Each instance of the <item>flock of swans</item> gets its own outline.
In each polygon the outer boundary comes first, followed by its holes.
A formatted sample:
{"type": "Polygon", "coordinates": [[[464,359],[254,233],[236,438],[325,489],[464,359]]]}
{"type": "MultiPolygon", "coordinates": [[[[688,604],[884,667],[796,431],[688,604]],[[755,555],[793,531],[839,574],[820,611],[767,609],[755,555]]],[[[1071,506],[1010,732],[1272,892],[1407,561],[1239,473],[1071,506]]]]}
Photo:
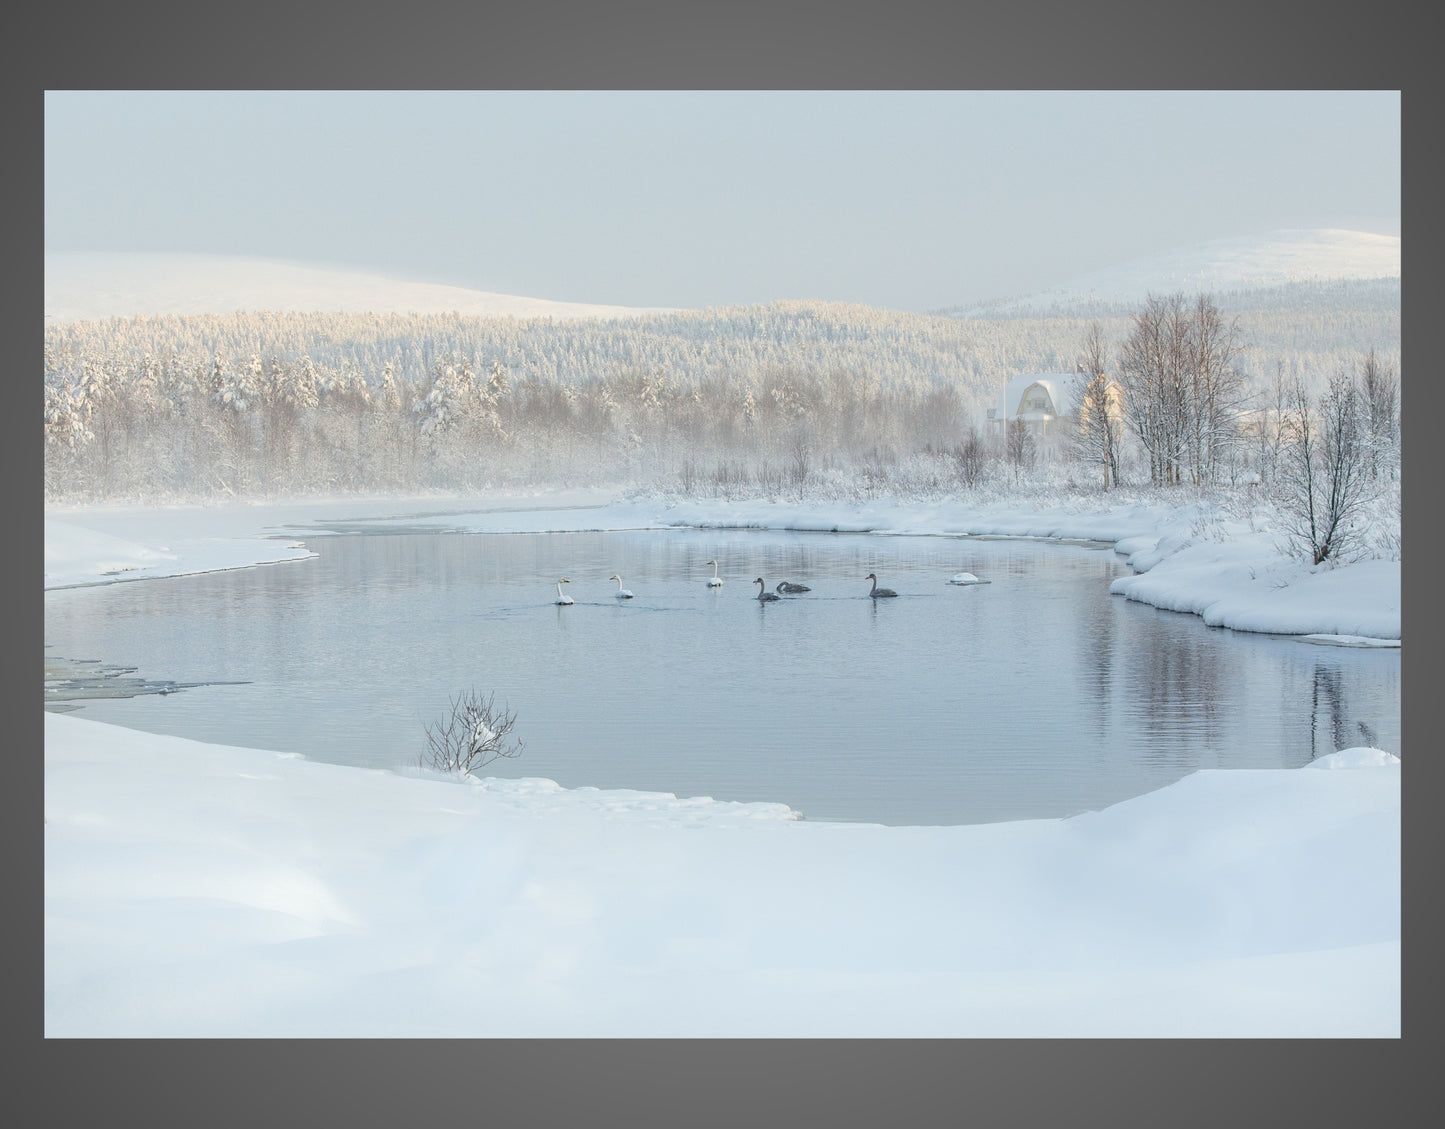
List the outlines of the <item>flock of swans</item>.
{"type": "MultiPolygon", "coordinates": [[[[773,591],[769,591],[764,578],[758,577],[752,583],[759,585],[759,592],[755,598],[761,602],[773,602],[781,600],[781,594],[795,595],[812,591],[809,586],[784,580],[775,585],[773,591]]],[[[868,596],[875,599],[897,597],[898,593],[891,589],[878,586],[876,575],[870,572],[865,578],[873,583],[868,596]]],[[[567,577],[562,577],[556,582],[557,596],[555,603],[560,606],[574,605],[574,600],[563,592],[562,586],[571,583],[567,577]]],[[[624,587],[620,575],[613,573],[608,579],[617,582],[618,588],[612,595],[618,600],[633,599],[633,593],[624,587]]],[[[714,589],[722,587],[725,582],[718,576],[718,562],[710,559],[706,563],[713,566],[713,574],[706,582],[707,586],[714,589]]],[[[948,582],[952,584],[973,583],[989,583],[980,580],[971,573],[959,573],[948,582]]]]}

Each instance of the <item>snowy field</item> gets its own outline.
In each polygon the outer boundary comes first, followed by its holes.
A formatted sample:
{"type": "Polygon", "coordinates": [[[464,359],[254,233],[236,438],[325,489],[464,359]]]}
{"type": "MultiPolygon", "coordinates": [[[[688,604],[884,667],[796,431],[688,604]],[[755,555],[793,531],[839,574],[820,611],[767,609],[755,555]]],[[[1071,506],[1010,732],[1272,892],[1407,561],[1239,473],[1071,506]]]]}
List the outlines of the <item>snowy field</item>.
{"type": "MultiPolygon", "coordinates": [[[[890,827],[801,821],[783,805],[558,786],[540,779],[463,781],[335,766],[275,752],[205,745],[48,713],[45,718],[45,1032],[47,1036],[1133,1036],[1398,1037],[1401,1032],[1400,760],[1384,750],[1347,749],[1296,770],[1200,771],[1162,790],[1069,819],[955,827],[890,827]]],[[[1318,571],[1279,557],[1272,532],[1212,514],[1121,504],[1069,510],[953,503],[868,506],[618,500],[604,491],[486,499],[335,500],[207,507],[50,507],[45,518],[46,589],[287,562],[307,555],[298,538],[311,522],[368,522],[503,531],[749,526],[927,535],[985,534],[1116,541],[1137,572],[1114,583],[1118,593],[1236,629],[1293,633],[1320,643],[1400,645],[1399,562],[1377,561],[1318,571]]]]}

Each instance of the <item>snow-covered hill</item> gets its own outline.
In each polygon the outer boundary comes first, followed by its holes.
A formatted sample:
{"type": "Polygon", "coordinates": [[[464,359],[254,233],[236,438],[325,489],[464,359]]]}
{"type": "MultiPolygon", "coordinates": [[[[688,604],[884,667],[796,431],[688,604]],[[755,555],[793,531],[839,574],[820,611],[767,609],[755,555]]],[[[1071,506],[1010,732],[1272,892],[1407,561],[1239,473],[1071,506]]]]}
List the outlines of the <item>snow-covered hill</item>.
{"type": "Polygon", "coordinates": [[[951,309],[944,312],[972,316],[1074,308],[1092,302],[1107,304],[1142,302],[1150,293],[1163,294],[1178,291],[1224,293],[1260,290],[1297,283],[1399,278],[1401,273],[1400,237],[1336,229],[1286,229],[1263,235],[1214,240],[1124,262],[1116,266],[1082,275],[1060,286],[1022,296],[951,309]]]}
{"type": "Polygon", "coordinates": [[[453,286],[401,280],[372,273],[242,257],[184,254],[46,252],[45,310],[48,321],[61,322],[144,315],[226,314],[241,311],[376,313],[459,313],[476,316],[509,316],[518,318],[589,319],[631,317],[659,310],[566,302],[485,292],[453,286]]]}
{"type": "MultiPolygon", "coordinates": [[[[465,315],[565,320],[624,318],[669,310],[553,301],[393,278],[370,272],[234,256],[148,253],[46,252],[45,313],[51,323],[141,315],[227,313],[246,311],[431,314],[456,312],[465,315]]],[[[946,315],[981,316],[1073,310],[1090,303],[1134,305],[1151,293],[1257,291],[1297,283],[1400,278],[1400,237],[1334,229],[1307,229],[1211,241],[1124,262],[1043,291],[940,310],[946,315]]]]}

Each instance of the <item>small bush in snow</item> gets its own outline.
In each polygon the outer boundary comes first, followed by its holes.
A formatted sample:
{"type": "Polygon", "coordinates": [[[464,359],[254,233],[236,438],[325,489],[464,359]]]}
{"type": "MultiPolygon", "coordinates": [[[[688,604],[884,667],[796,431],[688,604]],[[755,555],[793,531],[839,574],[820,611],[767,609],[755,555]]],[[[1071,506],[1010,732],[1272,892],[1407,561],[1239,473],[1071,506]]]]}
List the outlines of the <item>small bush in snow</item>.
{"type": "Polygon", "coordinates": [[[475,690],[469,690],[451,699],[449,714],[441,720],[426,726],[427,747],[418,760],[421,767],[464,776],[499,758],[513,758],[523,750],[523,741],[510,737],[517,717],[504,707],[499,710],[494,706],[494,695],[483,696],[475,690]]]}

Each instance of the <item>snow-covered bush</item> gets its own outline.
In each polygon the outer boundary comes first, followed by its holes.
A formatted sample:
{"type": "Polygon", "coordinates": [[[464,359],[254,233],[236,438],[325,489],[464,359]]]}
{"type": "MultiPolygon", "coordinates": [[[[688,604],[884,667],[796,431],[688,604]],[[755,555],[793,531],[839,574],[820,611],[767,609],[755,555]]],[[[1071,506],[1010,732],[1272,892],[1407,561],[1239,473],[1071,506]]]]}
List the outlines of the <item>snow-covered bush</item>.
{"type": "Polygon", "coordinates": [[[440,772],[465,776],[500,758],[515,758],[523,750],[523,741],[510,736],[515,726],[516,715],[504,707],[499,710],[494,703],[494,695],[482,696],[477,690],[467,690],[451,699],[449,713],[443,718],[426,726],[427,749],[419,757],[419,766],[440,772]]]}

